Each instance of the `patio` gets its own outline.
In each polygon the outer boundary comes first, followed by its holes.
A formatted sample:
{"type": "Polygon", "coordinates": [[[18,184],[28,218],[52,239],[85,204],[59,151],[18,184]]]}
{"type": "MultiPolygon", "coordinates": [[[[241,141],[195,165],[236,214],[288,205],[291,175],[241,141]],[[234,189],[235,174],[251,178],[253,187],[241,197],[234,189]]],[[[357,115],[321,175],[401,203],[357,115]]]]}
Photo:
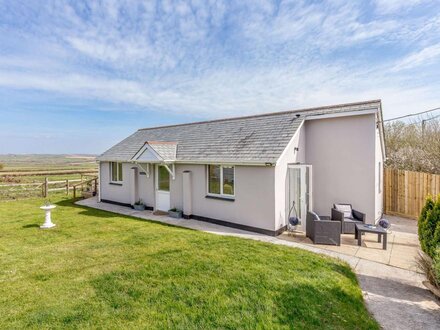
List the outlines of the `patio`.
{"type": "Polygon", "coordinates": [[[314,245],[311,240],[305,236],[305,233],[284,233],[277,238],[320,248],[326,250],[333,251],[347,255],[369,260],[396,267],[413,271],[418,271],[415,261],[419,248],[419,243],[417,233],[417,221],[388,215],[385,217],[392,223],[391,230],[388,234],[388,239],[387,250],[382,250],[382,243],[377,243],[377,234],[366,233],[362,239],[362,246],[358,246],[353,234],[341,234],[341,246],[327,245],[314,245]]]}

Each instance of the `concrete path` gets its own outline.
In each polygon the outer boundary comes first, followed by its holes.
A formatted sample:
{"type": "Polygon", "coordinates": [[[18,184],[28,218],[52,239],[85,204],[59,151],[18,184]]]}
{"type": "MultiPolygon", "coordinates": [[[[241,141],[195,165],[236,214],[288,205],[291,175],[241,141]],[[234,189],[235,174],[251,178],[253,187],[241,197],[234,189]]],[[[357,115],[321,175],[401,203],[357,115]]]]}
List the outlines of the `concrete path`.
{"type": "Polygon", "coordinates": [[[310,245],[231,228],[194,220],[175,219],[167,216],[158,216],[149,211],[136,211],[126,207],[105,203],[98,203],[96,197],[79,201],[76,204],[121,214],[207,232],[220,235],[234,236],[298,248],[341,259],[349,263],[357,275],[363,292],[367,307],[384,329],[436,329],[440,329],[440,304],[429,291],[425,289],[422,283],[424,277],[420,274],[411,270],[403,269],[331,250],[323,249],[310,245]]]}

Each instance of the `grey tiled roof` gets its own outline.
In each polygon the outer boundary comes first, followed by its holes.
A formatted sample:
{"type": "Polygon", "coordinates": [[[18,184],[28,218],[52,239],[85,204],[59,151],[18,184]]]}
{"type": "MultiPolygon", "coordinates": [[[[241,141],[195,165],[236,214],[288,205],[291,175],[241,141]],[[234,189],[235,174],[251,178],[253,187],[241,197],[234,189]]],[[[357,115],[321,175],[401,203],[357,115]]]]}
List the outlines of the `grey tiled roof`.
{"type": "Polygon", "coordinates": [[[235,163],[244,162],[254,163],[276,162],[299,126],[307,116],[313,116],[367,110],[380,110],[380,101],[370,101],[358,103],[297,110],[251,116],[225,119],[194,123],[141,129],[114,146],[97,158],[101,161],[129,161],[142,147],[148,141],[177,142],[176,161],[228,162],[235,163]]]}

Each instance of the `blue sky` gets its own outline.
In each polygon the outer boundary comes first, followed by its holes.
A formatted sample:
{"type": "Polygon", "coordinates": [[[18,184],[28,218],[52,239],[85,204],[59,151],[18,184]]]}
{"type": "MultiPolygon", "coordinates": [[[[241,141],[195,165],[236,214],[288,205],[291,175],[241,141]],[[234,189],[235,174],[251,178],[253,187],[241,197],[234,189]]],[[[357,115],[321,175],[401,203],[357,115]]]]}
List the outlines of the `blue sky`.
{"type": "Polygon", "coordinates": [[[109,1],[40,1],[0,0],[0,153],[100,153],[138,128],[166,124],[275,111],[314,106],[382,98],[385,118],[440,107],[440,2],[427,0],[315,1],[109,1]]]}

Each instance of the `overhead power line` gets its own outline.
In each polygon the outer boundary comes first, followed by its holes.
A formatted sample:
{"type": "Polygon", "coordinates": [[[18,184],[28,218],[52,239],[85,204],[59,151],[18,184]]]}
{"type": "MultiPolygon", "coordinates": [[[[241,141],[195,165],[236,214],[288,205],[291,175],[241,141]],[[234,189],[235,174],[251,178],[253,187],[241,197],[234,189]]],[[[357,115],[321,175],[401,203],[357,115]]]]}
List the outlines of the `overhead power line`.
{"type": "MultiPolygon", "coordinates": [[[[440,107],[436,107],[438,108],[435,108],[428,110],[412,114],[410,114],[393,118],[384,120],[382,121],[385,122],[392,121],[409,117],[420,115],[431,112],[435,111],[440,110],[440,107]]],[[[439,116],[434,117],[435,118],[439,116]]],[[[429,120],[431,119],[426,119],[429,120]]]]}
{"type": "Polygon", "coordinates": [[[439,115],[437,115],[433,117],[427,118],[429,119],[425,119],[422,121],[426,122],[437,118],[440,117],[440,113],[439,115]]]}

